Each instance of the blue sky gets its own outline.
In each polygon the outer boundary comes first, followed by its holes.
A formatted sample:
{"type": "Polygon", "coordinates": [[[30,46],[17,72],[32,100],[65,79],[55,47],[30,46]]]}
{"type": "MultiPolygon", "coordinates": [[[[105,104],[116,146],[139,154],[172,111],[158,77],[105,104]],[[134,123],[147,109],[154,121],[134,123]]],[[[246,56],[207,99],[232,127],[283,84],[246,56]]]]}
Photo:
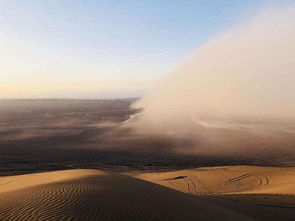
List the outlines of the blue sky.
{"type": "Polygon", "coordinates": [[[250,16],[265,7],[288,1],[256,0],[197,0],[193,1],[167,0],[95,0],[0,0],[0,98],[38,98],[43,97],[80,98],[123,97],[139,96],[150,90],[158,80],[169,74],[181,59],[187,54],[227,28],[250,16]]]}

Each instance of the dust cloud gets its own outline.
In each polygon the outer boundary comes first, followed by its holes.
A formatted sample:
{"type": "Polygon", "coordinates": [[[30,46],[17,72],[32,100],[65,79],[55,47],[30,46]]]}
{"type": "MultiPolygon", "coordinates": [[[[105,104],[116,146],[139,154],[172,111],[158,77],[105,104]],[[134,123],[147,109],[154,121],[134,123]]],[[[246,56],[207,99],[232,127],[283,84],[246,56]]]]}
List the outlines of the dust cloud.
{"type": "Polygon", "coordinates": [[[295,129],[295,5],[287,7],[266,9],[244,21],[234,27],[223,32],[198,49],[185,59],[159,88],[137,102],[134,106],[143,110],[130,124],[138,132],[166,135],[176,137],[184,137],[194,141],[193,150],[208,152],[247,152],[251,149],[256,150],[282,149],[290,151],[295,145],[294,133],[295,129]]]}

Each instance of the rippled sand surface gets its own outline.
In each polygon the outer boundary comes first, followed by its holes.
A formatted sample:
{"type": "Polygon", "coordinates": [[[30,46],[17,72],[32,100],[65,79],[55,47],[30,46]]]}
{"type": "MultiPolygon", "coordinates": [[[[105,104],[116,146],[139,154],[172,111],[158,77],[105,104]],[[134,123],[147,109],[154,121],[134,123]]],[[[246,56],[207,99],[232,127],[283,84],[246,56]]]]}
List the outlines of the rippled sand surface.
{"type": "MultiPolygon", "coordinates": [[[[218,220],[217,214],[225,216],[230,212],[213,204],[167,188],[145,181],[123,175],[95,170],[69,170],[64,171],[5,177],[1,177],[0,210],[0,220],[110,220],[192,220],[209,218],[214,220],[218,220]],[[215,211],[214,214],[210,213],[211,209],[215,211]]],[[[231,216],[236,219],[243,220],[245,216],[230,211],[231,216]]]]}

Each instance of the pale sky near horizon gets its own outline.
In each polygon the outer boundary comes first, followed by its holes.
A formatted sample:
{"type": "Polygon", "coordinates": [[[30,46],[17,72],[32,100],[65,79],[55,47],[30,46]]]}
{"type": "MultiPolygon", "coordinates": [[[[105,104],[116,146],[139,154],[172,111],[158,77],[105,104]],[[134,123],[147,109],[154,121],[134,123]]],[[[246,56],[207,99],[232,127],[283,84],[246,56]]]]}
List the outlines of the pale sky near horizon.
{"type": "Polygon", "coordinates": [[[206,42],[225,29],[265,7],[289,1],[269,0],[194,0],[190,1],[168,0],[155,1],[151,0],[61,0],[0,0],[0,98],[99,98],[136,97],[144,94],[157,84],[164,76],[168,75],[183,57],[206,42]]]}

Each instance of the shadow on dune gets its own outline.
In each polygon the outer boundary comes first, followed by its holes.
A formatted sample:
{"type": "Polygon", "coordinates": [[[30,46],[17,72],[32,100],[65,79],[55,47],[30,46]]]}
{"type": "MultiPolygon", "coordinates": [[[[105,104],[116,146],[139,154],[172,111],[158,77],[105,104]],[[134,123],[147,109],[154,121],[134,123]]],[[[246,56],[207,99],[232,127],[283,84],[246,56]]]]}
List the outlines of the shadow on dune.
{"type": "Polygon", "coordinates": [[[227,220],[252,220],[252,218],[257,218],[265,220],[281,220],[282,216],[280,212],[284,212],[284,220],[293,220],[289,217],[294,217],[295,211],[283,208],[275,208],[252,204],[238,203],[228,200],[218,198],[193,196],[173,190],[167,188],[156,184],[123,175],[112,173],[108,173],[103,175],[90,175],[83,178],[43,185],[0,194],[1,203],[0,208],[1,220],[26,220],[30,219],[43,220],[129,220],[220,220],[220,218],[227,220]]]}

